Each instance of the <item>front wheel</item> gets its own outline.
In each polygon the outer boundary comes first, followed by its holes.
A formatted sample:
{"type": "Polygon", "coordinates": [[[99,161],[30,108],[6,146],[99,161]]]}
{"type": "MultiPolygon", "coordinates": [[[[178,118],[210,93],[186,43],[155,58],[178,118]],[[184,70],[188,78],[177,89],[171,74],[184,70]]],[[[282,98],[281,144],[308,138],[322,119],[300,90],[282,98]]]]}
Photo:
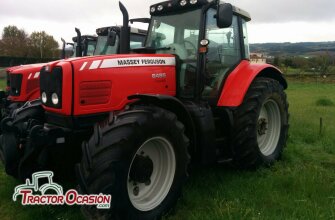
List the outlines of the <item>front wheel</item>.
{"type": "Polygon", "coordinates": [[[187,167],[189,160],[187,149],[189,141],[184,134],[184,125],[179,122],[174,114],[162,108],[152,107],[138,107],[120,114],[114,121],[112,125],[108,125],[102,128],[96,126],[94,134],[88,143],[83,143],[83,159],[77,170],[79,177],[80,187],[83,192],[91,194],[105,193],[112,196],[111,208],[107,212],[88,206],[83,209],[85,215],[91,218],[146,219],[156,219],[167,213],[173,206],[181,194],[181,190],[187,175],[187,167]]]}
{"type": "Polygon", "coordinates": [[[283,149],[286,143],[288,131],[288,105],[286,95],[284,92],[283,88],[278,81],[268,78],[260,78],[255,79],[251,85],[242,104],[236,110],[234,117],[235,118],[234,122],[232,142],[233,159],[236,165],[241,168],[255,168],[261,165],[271,165],[281,157],[283,149]]]}

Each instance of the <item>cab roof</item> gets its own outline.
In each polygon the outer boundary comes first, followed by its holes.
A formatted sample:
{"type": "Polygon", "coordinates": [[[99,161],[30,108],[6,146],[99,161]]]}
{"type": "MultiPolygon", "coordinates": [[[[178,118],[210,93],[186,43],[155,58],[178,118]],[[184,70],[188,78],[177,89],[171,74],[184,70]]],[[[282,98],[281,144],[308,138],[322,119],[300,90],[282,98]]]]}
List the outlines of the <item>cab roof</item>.
{"type": "MultiPolygon", "coordinates": [[[[155,4],[150,6],[150,14],[153,15],[159,16],[160,15],[165,15],[168,13],[173,13],[182,12],[194,9],[199,8],[210,3],[214,3],[215,0],[197,0],[196,3],[192,4],[191,5],[190,0],[186,0],[186,5],[183,6],[179,3],[183,0],[169,0],[171,1],[166,1],[155,4]]],[[[243,17],[248,21],[252,20],[251,19],[250,14],[246,11],[233,5],[233,11],[234,13],[243,17]]],[[[220,5],[228,2],[220,1],[220,5]]]]}
{"type": "MultiPolygon", "coordinates": [[[[82,40],[86,40],[95,41],[97,40],[97,37],[92,35],[83,35],[81,36],[82,40]]],[[[72,38],[73,42],[77,42],[77,36],[72,38]]]]}
{"type": "MultiPolygon", "coordinates": [[[[114,31],[118,33],[120,33],[121,27],[122,26],[107,26],[109,27],[104,27],[96,29],[96,31],[97,35],[102,36],[106,36],[108,34],[108,30],[111,29],[114,31]]],[[[145,30],[132,27],[131,26],[131,31],[130,29],[131,34],[134,34],[145,35],[143,36],[147,35],[147,31],[145,30]]]]}

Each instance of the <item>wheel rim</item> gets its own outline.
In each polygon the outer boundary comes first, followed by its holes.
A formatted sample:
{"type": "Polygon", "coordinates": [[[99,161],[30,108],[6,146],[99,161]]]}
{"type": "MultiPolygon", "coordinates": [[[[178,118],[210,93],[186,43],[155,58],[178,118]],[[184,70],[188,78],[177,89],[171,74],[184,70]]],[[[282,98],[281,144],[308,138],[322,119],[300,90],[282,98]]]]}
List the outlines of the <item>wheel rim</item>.
{"type": "Polygon", "coordinates": [[[171,143],[166,139],[162,137],[154,137],[144,142],[140,148],[137,151],[132,160],[128,173],[127,189],[129,198],[133,206],[140,211],[149,211],[161,204],[161,203],[166,197],[170,189],[173,182],[176,169],[176,162],[174,150],[171,143]],[[133,169],[136,169],[136,171],[146,173],[150,180],[138,180],[129,174],[133,173],[133,169]],[[141,160],[147,165],[140,167],[132,167],[135,166],[134,160],[140,158],[146,158],[141,160]],[[148,173],[148,169],[141,171],[142,167],[148,167],[149,162],[148,159],[150,159],[153,165],[150,173],[148,173]]]}
{"type": "Polygon", "coordinates": [[[266,156],[273,154],[277,146],[280,137],[281,129],[281,116],[278,104],[272,99],[268,99],[262,106],[258,120],[257,127],[257,137],[258,145],[262,154],[266,156]]]}

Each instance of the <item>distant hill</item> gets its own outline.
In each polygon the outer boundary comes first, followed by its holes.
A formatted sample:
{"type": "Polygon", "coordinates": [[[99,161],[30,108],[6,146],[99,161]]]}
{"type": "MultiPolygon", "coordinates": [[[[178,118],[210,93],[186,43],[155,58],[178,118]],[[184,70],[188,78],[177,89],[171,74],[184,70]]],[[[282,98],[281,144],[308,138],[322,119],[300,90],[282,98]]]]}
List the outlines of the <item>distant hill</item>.
{"type": "Polygon", "coordinates": [[[292,43],[286,42],[288,43],[263,43],[251,44],[250,47],[251,52],[256,52],[265,53],[271,56],[316,56],[322,54],[326,52],[332,55],[333,56],[335,56],[335,41],[331,42],[310,42],[292,43]]]}

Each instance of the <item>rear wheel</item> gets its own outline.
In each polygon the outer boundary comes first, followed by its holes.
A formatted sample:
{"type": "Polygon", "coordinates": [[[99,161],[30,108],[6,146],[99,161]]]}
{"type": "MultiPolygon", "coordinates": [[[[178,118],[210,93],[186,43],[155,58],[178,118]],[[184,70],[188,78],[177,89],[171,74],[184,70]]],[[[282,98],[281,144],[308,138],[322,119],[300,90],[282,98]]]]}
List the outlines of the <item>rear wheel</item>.
{"type": "Polygon", "coordinates": [[[189,157],[187,152],[188,140],[184,134],[184,126],[177,119],[173,113],[157,107],[135,107],[137,108],[120,114],[113,123],[102,128],[96,125],[94,134],[88,143],[83,143],[83,158],[81,164],[77,167],[81,192],[92,194],[104,193],[112,196],[111,208],[107,211],[99,210],[92,206],[83,207],[84,214],[92,218],[146,219],[156,219],[167,213],[175,204],[181,193],[181,189],[186,179],[189,157]]]}
{"type": "Polygon", "coordinates": [[[282,86],[275,80],[267,78],[256,78],[250,87],[242,104],[236,110],[234,117],[235,118],[234,123],[232,144],[233,158],[236,165],[242,168],[254,168],[260,165],[271,165],[281,157],[283,149],[286,143],[288,130],[288,106],[287,99],[282,86]]]}

